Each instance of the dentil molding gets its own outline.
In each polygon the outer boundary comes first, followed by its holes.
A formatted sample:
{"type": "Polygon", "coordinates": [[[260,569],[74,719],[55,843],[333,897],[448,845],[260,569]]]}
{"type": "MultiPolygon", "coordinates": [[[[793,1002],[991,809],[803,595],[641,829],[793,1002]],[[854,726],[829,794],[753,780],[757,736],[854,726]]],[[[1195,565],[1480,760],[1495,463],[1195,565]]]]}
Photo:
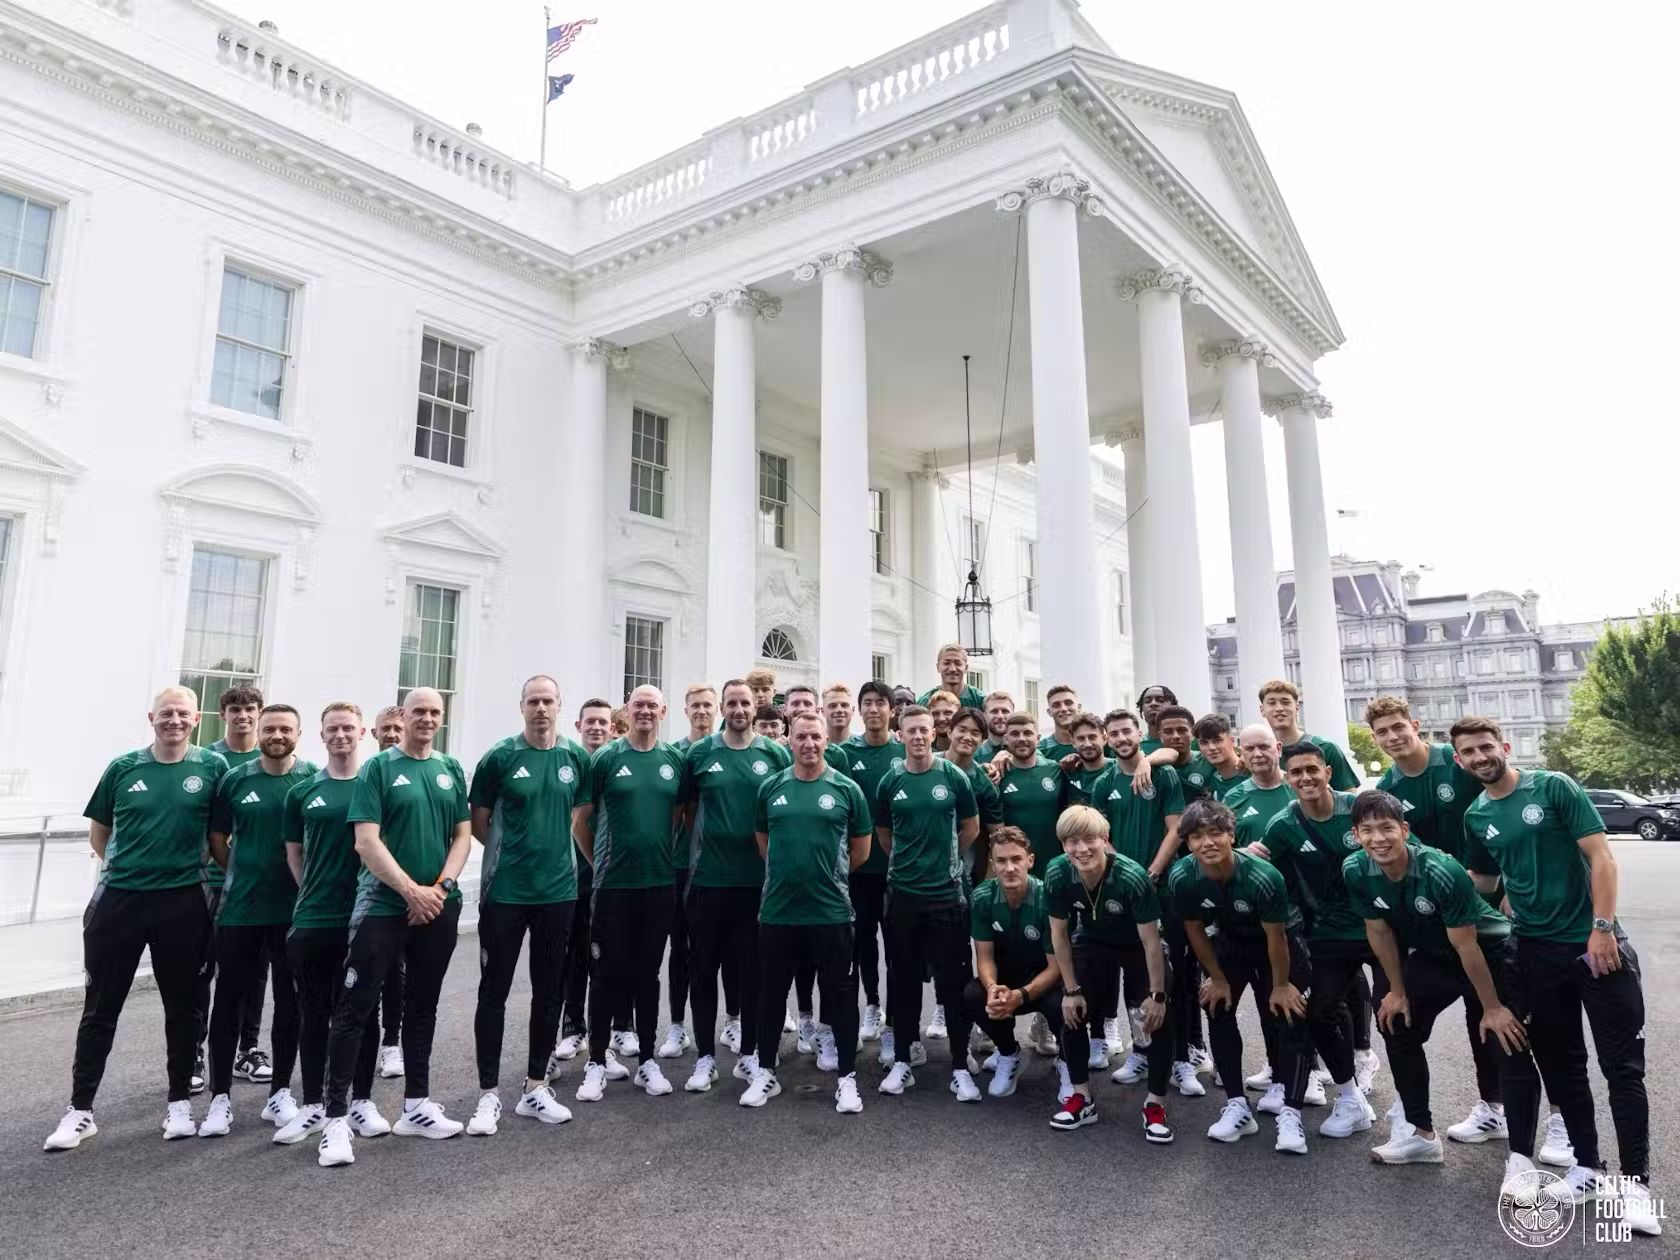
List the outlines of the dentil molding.
{"type": "Polygon", "coordinates": [[[1266,414],[1281,417],[1293,411],[1312,415],[1319,419],[1329,418],[1333,413],[1333,406],[1329,399],[1318,391],[1304,393],[1293,393],[1266,400],[1262,406],[1266,414]]]}
{"type": "Polygon", "coordinates": [[[781,299],[740,283],[724,290],[714,290],[693,302],[688,309],[691,318],[702,319],[721,309],[742,310],[767,320],[777,319],[782,311],[781,299]]]}
{"type": "Polygon", "coordinates": [[[1090,182],[1070,170],[1063,169],[1042,177],[1029,177],[1023,187],[1005,192],[996,199],[996,210],[1005,213],[1016,213],[1038,201],[1048,198],[1057,198],[1069,201],[1093,217],[1103,212],[1102,200],[1090,191],[1090,182]]]}
{"type": "Polygon", "coordinates": [[[830,272],[841,271],[855,271],[861,273],[869,284],[875,287],[885,287],[893,278],[893,267],[891,263],[854,245],[850,245],[831,252],[820,253],[813,259],[800,264],[793,272],[794,280],[806,284],[830,272]]]}
{"type": "Polygon", "coordinates": [[[1253,336],[1240,339],[1227,339],[1205,346],[1201,351],[1200,357],[1203,364],[1215,368],[1225,359],[1235,357],[1253,360],[1260,367],[1274,367],[1278,360],[1267,343],[1253,336]]]}
{"type": "Polygon", "coordinates": [[[1203,303],[1205,296],[1203,290],[1198,286],[1185,268],[1176,263],[1169,263],[1158,269],[1142,269],[1122,279],[1117,287],[1122,300],[1135,301],[1149,293],[1171,292],[1194,304],[1203,303]]]}

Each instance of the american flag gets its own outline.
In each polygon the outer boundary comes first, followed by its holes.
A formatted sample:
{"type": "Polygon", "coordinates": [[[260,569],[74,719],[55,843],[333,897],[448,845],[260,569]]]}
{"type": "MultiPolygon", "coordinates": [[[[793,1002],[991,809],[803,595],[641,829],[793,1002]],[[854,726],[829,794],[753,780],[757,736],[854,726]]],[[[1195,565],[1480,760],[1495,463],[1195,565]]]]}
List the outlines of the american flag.
{"type": "Polygon", "coordinates": [[[585,26],[596,23],[598,19],[591,18],[567,22],[547,28],[547,60],[551,61],[571,47],[585,26]]]}

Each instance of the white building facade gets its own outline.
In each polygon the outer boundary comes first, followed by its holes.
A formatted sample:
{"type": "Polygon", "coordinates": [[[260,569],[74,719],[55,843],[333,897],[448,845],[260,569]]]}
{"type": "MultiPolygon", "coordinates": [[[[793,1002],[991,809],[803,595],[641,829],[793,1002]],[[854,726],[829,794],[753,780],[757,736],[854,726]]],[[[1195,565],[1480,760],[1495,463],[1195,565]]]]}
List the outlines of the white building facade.
{"type": "Polygon", "coordinates": [[[996,606],[997,654],[972,668],[1023,701],[1064,680],[1097,704],[1130,700],[1139,681],[1167,681],[1198,711],[1211,707],[1193,496],[1230,495],[1243,670],[1282,671],[1260,428],[1271,413],[1285,426],[1308,725],[1337,736],[1344,707],[1315,427],[1329,412],[1312,367],[1342,336],[1234,96],[1117,59],[1069,0],[1006,0],[605,184],[577,190],[199,0],[0,0],[0,790],[18,802],[79,802],[112,751],[144,740],[137,718],[160,683],[186,678],[207,698],[242,677],[311,714],[338,697],[372,708],[423,681],[449,696],[448,747],[470,758],[515,724],[518,683],[538,670],[558,675],[568,705],[651,679],[671,693],[770,661],[786,682],[886,677],[925,686],[972,558],[996,606]],[[1189,425],[1224,424],[1230,485],[1193,485],[1189,425]],[[961,355],[974,354],[972,499],[961,386],[961,355]]]}

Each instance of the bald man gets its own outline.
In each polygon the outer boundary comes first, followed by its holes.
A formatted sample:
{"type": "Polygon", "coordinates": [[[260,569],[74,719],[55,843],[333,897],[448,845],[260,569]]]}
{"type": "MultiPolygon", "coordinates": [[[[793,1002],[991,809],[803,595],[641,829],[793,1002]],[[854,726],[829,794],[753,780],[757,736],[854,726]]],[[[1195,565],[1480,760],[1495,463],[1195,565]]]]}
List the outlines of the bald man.
{"type": "Polygon", "coordinates": [[[393,1130],[400,1136],[448,1138],[464,1128],[429,1097],[429,1063],[441,985],[455,947],[461,902],[456,881],[471,851],[472,835],[467,778],[458,761],[433,747],[445,714],[441,694],[430,688],[416,688],[405,696],[401,742],[369,759],[359,770],[346,816],[355,833],[354,847],[365,868],[359,878],[343,986],[333,1012],[327,1046],[326,1121],[317,1159],[322,1168],[353,1163],[351,1127],[362,1137],[386,1131],[381,1120],[351,1112],[349,1096],[365,1026],[388,974],[401,956],[406,968],[402,1035],[405,1071],[404,1106],[393,1130]]]}
{"type": "Polygon", "coordinates": [[[198,698],[184,687],[166,687],[153,700],[148,717],[154,737],[148,746],[121,755],[107,766],[86,808],[92,849],[105,863],[84,920],[85,1007],[77,1032],[69,1109],[43,1146],[46,1151],[72,1149],[98,1132],[91,1109],[143,949],[149,949],[157,991],[164,1007],[169,1102],[162,1128],[166,1139],[193,1137],[197,1131],[189,1099],[201,1013],[197,1000],[197,977],[206,954],[211,922],[201,885],[212,803],[228,765],[218,754],[191,745],[190,736],[199,719],[198,698]]]}

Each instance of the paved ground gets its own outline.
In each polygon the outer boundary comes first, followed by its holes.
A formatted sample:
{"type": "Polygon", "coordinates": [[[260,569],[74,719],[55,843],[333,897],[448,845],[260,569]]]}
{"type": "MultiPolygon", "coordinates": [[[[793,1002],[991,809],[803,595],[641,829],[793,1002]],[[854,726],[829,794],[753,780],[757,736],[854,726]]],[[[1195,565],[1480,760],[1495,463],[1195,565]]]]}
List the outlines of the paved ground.
{"type": "MultiPolygon", "coordinates": [[[[1504,1144],[1451,1148],[1445,1168],[1379,1169],[1368,1164],[1368,1141],[1317,1139],[1304,1160],[1273,1154],[1270,1129],[1231,1148],[1202,1137],[1219,1104],[1213,1096],[1170,1106],[1180,1139],[1170,1148],[1147,1147],[1135,1122],[1138,1092],[1101,1082],[1102,1124],[1069,1136],[1046,1127],[1054,1076],[1039,1062],[1014,1098],[961,1108],[946,1093],[942,1048],[903,1100],[877,1095],[878,1067],[864,1065],[865,1114],[841,1118],[809,1059],[784,1069],[785,1094],[760,1112],[736,1106],[737,1082],[709,1095],[650,1099],[622,1084],[559,1129],[507,1117],[498,1137],[436,1143],[395,1138],[359,1142],[353,1169],[318,1170],[312,1145],[277,1149],[256,1117],[262,1095],[256,1086],[236,1085],[236,1133],[219,1141],[162,1142],[161,1019],[154,994],[136,995],[99,1098],[100,1136],[76,1153],[48,1157],[38,1147],[63,1107],[76,1012],[24,1012],[0,1023],[0,1252],[21,1256],[260,1254],[332,1240],[345,1254],[402,1257],[569,1254],[718,1256],[798,1250],[809,1254],[988,1257],[1029,1255],[1464,1256],[1521,1252],[1503,1237],[1493,1214],[1504,1144]]],[[[1680,1097],[1667,1048],[1679,1043],[1680,846],[1618,842],[1625,922],[1643,959],[1648,1004],[1655,1183],[1659,1193],[1680,1183],[1680,1097]]],[[[464,938],[446,987],[434,1073],[437,1097],[464,1120],[476,1099],[470,1028],[476,974],[471,936],[464,938]]],[[[1473,1102],[1468,1054],[1455,1016],[1445,1018],[1433,1049],[1438,1114],[1456,1120],[1473,1102]]],[[[1583,1244],[1578,1232],[1554,1251],[1661,1251],[1670,1239],[1583,1244]]],[[[504,1080],[516,1078],[519,1034],[510,1036],[504,1080]]],[[[1373,1099],[1380,1113],[1393,1097],[1385,1070],[1373,1099]]],[[[378,1098],[393,1113],[400,1090],[382,1082],[378,1098]]],[[[569,1102],[579,1074],[573,1065],[561,1089],[569,1102]]],[[[1258,1065],[1258,1034],[1248,1036],[1250,1069],[1258,1065]]],[[[1602,1133],[1612,1133],[1599,1088],[1602,1133]]]]}

